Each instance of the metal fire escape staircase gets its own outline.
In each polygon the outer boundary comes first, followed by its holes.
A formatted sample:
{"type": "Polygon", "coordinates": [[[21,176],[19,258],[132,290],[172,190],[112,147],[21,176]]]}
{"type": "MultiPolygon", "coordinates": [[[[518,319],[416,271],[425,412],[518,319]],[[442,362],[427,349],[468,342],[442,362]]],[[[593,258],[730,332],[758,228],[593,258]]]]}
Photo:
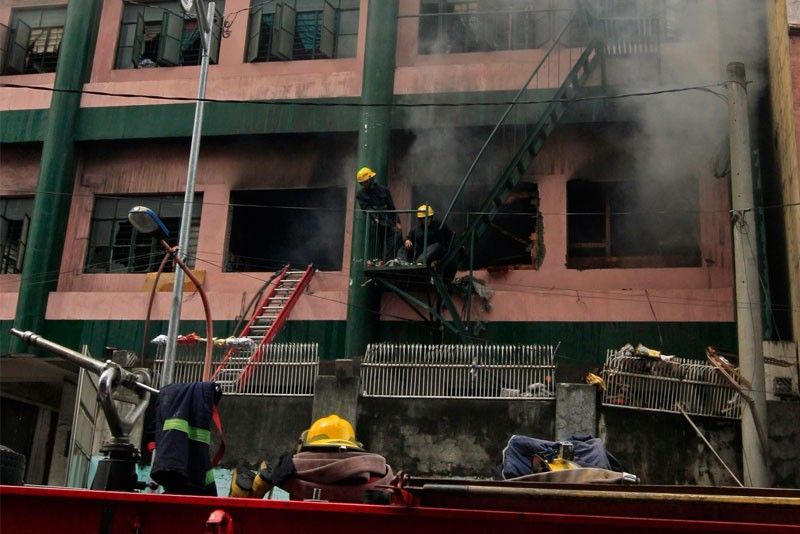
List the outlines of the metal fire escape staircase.
{"type": "MultiPolygon", "coordinates": [[[[495,183],[477,212],[471,217],[465,230],[456,236],[438,269],[415,268],[425,273],[413,273],[414,268],[365,268],[365,275],[383,288],[394,292],[421,317],[441,324],[460,337],[468,333],[460,314],[450,295],[449,282],[443,273],[453,274],[459,269],[472,268],[468,250],[490,228],[500,208],[525,175],[566,112],[571,101],[581,96],[588,80],[598,66],[604,69],[604,47],[600,39],[587,39],[576,59],[569,58],[571,66],[555,92],[548,92],[547,104],[531,128],[526,128],[526,135],[511,159],[500,173],[495,183]],[[435,288],[438,302],[433,306],[429,294],[427,304],[409,292],[422,289],[426,291],[435,288]],[[447,310],[449,318],[444,318],[443,308],[447,310]],[[408,282],[415,279],[417,285],[408,282]]],[[[465,175],[443,219],[444,223],[491,142],[499,137],[495,135],[505,125],[510,123],[509,117],[514,109],[522,106],[520,99],[528,91],[532,81],[543,71],[542,67],[553,59],[560,65],[564,48],[575,49],[568,41],[578,34],[588,34],[592,25],[589,12],[579,9],[573,13],[529,78],[509,105],[465,175]]],[[[549,70],[544,77],[551,79],[552,74],[549,70]]]]}
{"type": "Polygon", "coordinates": [[[252,317],[243,329],[239,337],[246,337],[252,340],[255,346],[255,350],[238,352],[232,349],[228,351],[211,377],[227,391],[231,391],[241,387],[246,383],[253,370],[253,365],[261,360],[265,353],[264,347],[274,341],[287,320],[297,300],[307,286],[314,273],[313,265],[308,265],[305,270],[292,270],[288,265],[279,272],[270,288],[255,308],[252,317]]]}

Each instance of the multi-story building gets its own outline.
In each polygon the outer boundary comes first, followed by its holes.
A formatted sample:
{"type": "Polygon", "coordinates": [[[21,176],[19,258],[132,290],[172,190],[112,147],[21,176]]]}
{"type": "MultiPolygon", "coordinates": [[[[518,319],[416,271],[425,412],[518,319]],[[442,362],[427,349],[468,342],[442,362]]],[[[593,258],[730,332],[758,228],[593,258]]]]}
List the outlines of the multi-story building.
{"type": "MultiPolygon", "coordinates": [[[[471,270],[494,292],[489,305],[453,297],[469,339],[492,343],[534,343],[558,346],[557,361],[586,369],[602,364],[606,349],[637,342],[690,358],[701,358],[707,345],[736,348],[728,170],[725,64],[744,61],[753,82],[750,92],[757,170],[769,200],[778,194],[770,127],[766,11],[761,1],[603,0],[574,16],[575,1],[399,0],[396,16],[368,21],[369,8],[394,12],[378,0],[227,0],[216,3],[218,29],[214,30],[188,262],[202,277],[218,336],[230,336],[247,303],[274,271],[287,263],[318,268],[280,337],[286,341],[318,341],[322,359],[360,356],[367,340],[431,344],[458,338],[439,322],[422,319],[399,295],[384,290],[379,301],[358,292],[377,292],[366,281],[382,276],[364,267],[362,215],[355,204],[355,172],[362,164],[375,168],[402,210],[429,203],[447,222],[470,253],[459,256],[461,273],[471,270]],[[521,146],[527,154],[508,165],[521,146]]],[[[16,323],[73,348],[86,344],[97,355],[106,345],[140,350],[153,277],[164,253],[150,237],[138,235],[125,217],[132,206],[147,205],[177,234],[185,184],[201,46],[197,19],[182,12],[179,2],[1,0],[0,5],[0,163],[1,189],[0,353],[20,351],[6,331],[16,323]]],[[[772,285],[764,284],[765,298],[777,304],[765,315],[769,336],[789,339],[798,302],[773,294],[788,284],[780,255],[779,221],[766,218],[762,256],[772,285]]],[[[32,396],[3,384],[11,396],[57,410],[62,374],[49,370],[48,385],[32,396]]],[[[155,294],[149,334],[165,332],[172,294],[168,288],[155,294]]],[[[186,291],[182,332],[203,332],[201,299],[186,291]]],[[[20,364],[19,383],[38,381],[20,364]]],[[[40,415],[31,432],[51,425],[40,415]]],[[[402,215],[403,232],[409,232],[413,217],[402,215]]]]}

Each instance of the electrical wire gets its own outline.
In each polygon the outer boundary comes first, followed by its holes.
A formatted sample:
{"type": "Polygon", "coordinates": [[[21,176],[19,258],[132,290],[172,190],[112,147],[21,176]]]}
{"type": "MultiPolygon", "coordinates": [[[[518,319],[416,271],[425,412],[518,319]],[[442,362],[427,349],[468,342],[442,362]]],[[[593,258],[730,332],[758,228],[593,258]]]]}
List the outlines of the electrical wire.
{"type": "Polygon", "coordinates": [[[127,93],[82,89],[69,89],[3,82],[0,87],[62,93],[134,99],[145,99],[176,102],[201,102],[219,104],[238,104],[280,106],[379,108],[427,108],[431,107],[452,108],[488,106],[531,105],[541,104],[601,101],[679,93],[693,91],[714,92],[710,89],[723,86],[728,82],[719,82],[705,85],[691,86],[663,89],[638,91],[613,95],[596,95],[572,98],[516,101],[480,102],[453,102],[391,103],[331,102],[282,100],[250,100],[188,97],[182,96],[169,96],[141,93],[127,93]]]}
{"type": "MultiPolygon", "coordinates": [[[[565,211],[509,212],[453,211],[453,215],[478,216],[483,215],[532,217],[537,215],[546,216],[589,216],[610,215],[614,216],[652,214],[658,215],[677,214],[729,214],[732,210],[721,208],[717,209],[690,209],[670,210],[656,209],[624,210],[604,212],[593,212],[589,211],[575,212],[565,211]]],[[[33,195],[47,195],[116,200],[129,200],[137,198],[147,198],[144,194],[123,194],[115,195],[111,194],[77,193],[69,193],[53,191],[38,191],[27,189],[9,188],[0,186],[0,193],[22,197],[29,197],[33,195]]],[[[235,208],[272,209],[306,211],[325,211],[338,212],[347,211],[348,207],[279,205],[203,201],[203,205],[235,208]]],[[[800,202],[755,206],[740,211],[757,211],[793,208],[800,207],[800,202]]],[[[168,199],[161,200],[164,204],[183,205],[183,199],[176,196],[176,200],[172,201],[168,199]]],[[[401,214],[413,215],[418,210],[395,210],[401,214]]],[[[357,207],[357,211],[363,212],[371,210],[363,210],[357,207]]],[[[197,195],[202,195],[203,191],[199,190],[197,195]]],[[[270,191],[270,189],[262,189],[258,191],[270,191]]],[[[165,192],[162,196],[171,195],[165,192]]],[[[342,188],[346,187],[343,183],[342,188]]]]}

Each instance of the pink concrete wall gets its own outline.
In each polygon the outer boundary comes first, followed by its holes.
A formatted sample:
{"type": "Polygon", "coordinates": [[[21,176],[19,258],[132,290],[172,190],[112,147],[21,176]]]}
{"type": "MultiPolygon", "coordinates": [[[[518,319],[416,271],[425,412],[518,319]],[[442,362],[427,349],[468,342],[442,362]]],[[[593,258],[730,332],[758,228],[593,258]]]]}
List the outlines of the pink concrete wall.
{"type": "MultiPolygon", "coordinates": [[[[581,153],[548,146],[550,169],[537,175],[544,221],[547,254],[540,270],[514,270],[501,275],[478,272],[496,292],[493,310],[483,317],[490,321],[729,321],[733,319],[729,230],[724,214],[727,207],[727,186],[704,175],[700,180],[701,205],[714,206],[701,220],[701,253],[710,260],[707,267],[672,269],[607,269],[580,271],[566,269],[566,183],[581,153]]],[[[97,158],[90,154],[80,165],[67,232],[67,242],[57,292],[51,294],[47,314],[50,319],[143,319],[147,303],[143,274],[82,274],[94,194],[176,193],[184,188],[188,144],[179,141],[133,147],[97,158]]],[[[224,261],[229,190],[264,186],[261,176],[268,175],[270,187],[305,187],[318,160],[312,151],[303,158],[286,158],[268,153],[246,158],[206,143],[202,151],[197,190],[204,193],[197,267],[204,270],[215,319],[233,319],[270,273],[223,273],[220,267],[224,261]]],[[[367,0],[362,1],[357,57],[351,59],[243,64],[247,18],[242,12],[232,27],[232,36],[222,43],[219,65],[210,66],[209,97],[252,99],[356,96],[360,93],[367,0]]],[[[542,54],[541,50],[420,57],[416,52],[417,18],[400,19],[395,91],[400,94],[518,88],[542,54]]],[[[120,70],[112,69],[122,8],[120,0],[105,0],[103,6],[98,45],[88,89],[173,96],[195,96],[197,67],[120,70]]],[[[296,307],[292,319],[342,319],[346,317],[353,196],[352,169],[346,168],[338,179],[348,186],[343,271],[318,274],[296,307]]],[[[3,182],[25,191],[34,191],[38,166],[22,160],[0,170],[3,182]]],[[[7,110],[46,107],[45,93],[0,89],[0,106],[7,110]]],[[[0,319],[13,318],[19,276],[0,276],[0,319]]],[[[104,106],[164,103],[159,101],[85,95],[83,106],[104,106]]],[[[417,318],[395,299],[387,295],[382,308],[386,315],[417,318]]],[[[198,296],[187,293],[183,317],[200,320],[203,316],[198,296]]],[[[398,205],[408,205],[411,189],[407,182],[393,178],[392,186],[398,205]]],[[[574,58],[569,50],[557,57],[546,79],[568,68],[574,58]]],[[[153,318],[167,318],[170,294],[158,294],[153,318]]],[[[419,3],[414,0],[400,0],[401,14],[415,13],[419,3]]],[[[248,7],[250,0],[228,0],[227,13],[248,7]]],[[[0,0],[0,21],[8,19],[11,5],[23,3],[0,0]]],[[[36,83],[52,83],[52,75],[48,75],[36,83]]],[[[24,76],[25,83],[34,83],[36,76],[24,76]]],[[[677,61],[683,55],[666,53],[677,61]]]]}
{"type": "MultiPolygon", "coordinates": [[[[700,247],[705,266],[695,268],[567,270],[566,265],[566,182],[584,162],[579,143],[564,138],[549,145],[542,158],[550,172],[536,175],[544,221],[545,258],[540,270],[523,269],[497,273],[477,272],[495,292],[492,312],[481,312],[476,304],[474,313],[490,321],[733,321],[731,253],[727,218],[727,185],[707,172],[700,175],[699,204],[704,207],[700,222],[700,247]]],[[[187,147],[178,142],[159,147],[134,146],[105,151],[102,158],[90,156],[80,166],[67,232],[67,241],[57,293],[51,294],[47,317],[53,319],[142,319],[148,300],[144,274],[83,274],[92,205],[97,194],[175,193],[185,181],[187,147]]],[[[222,273],[225,254],[229,195],[233,188],[308,187],[315,158],[287,156],[267,149],[246,157],[226,147],[206,146],[201,154],[197,191],[204,193],[196,268],[206,270],[206,283],[215,319],[233,319],[270,273],[222,273]],[[246,178],[248,172],[240,173],[243,164],[261,170],[260,180],[246,178]]],[[[349,167],[338,177],[332,177],[328,185],[349,185],[342,271],[317,273],[306,295],[302,296],[291,318],[298,320],[345,320],[346,314],[354,186],[349,167]]],[[[416,317],[396,298],[386,295],[382,309],[387,318],[412,318],[416,317]]],[[[400,177],[391,177],[397,205],[408,205],[411,186],[400,177]]],[[[198,296],[187,292],[183,317],[197,319],[204,317],[198,296]]],[[[4,303],[12,304],[19,278],[0,277],[4,303]]],[[[170,294],[157,295],[153,318],[167,319],[170,294]]]]}
{"type": "MultiPolygon", "coordinates": [[[[221,43],[219,64],[210,66],[207,93],[208,97],[245,100],[294,98],[351,97],[360,95],[367,8],[367,0],[362,0],[356,58],[328,60],[252,63],[244,63],[248,18],[246,11],[236,16],[231,27],[231,35],[221,43]]],[[[542,58],[545,50],[514,50],[492,53],[421,55],[417,53],[418,17],[399,19],[395,90],[396,94],[408,94],[459,91],[514,90],[519,88],[542,58]]],[[[116,93],[184,97],[195,97],[199,66],[144,69],[113,69],[123,6],[122,0],[105,0],[103,4],[95,57],[90,81],[86,86],[87,90],[116,93]]],[[[713,24],[704,29],[702,47],[694,43],[688,53],[684,44],[664,44],[661,63],[665,83],[677,82],[689,70],[699,70],[713,76],[712,70],[695,68],[717,57],[717,29],[713,24]],[[687,69],[687,58],[691,58],[692,69],[687,69]]],[[[530,87],[557,87],[581,51],[575,49],[563,49],[549,59],[530,87]]],[[[0,88],[0,110],[43,108],[49,105],[49,94],[45,92],[0,88]]],[[[163,104],[163,100],[93,95],[83,96],[82,105],[88,107],[163,104]]],[[[0,77],[7,82],[52,86],[53,74],[0,77]]],[[[34,4],[33,0],[0,0],[0,21],[9,19],[11,6],[34,4]]],[[[399,0],[400,15],[415,15],[419,9],[419,0],[399,0]]],[[[226,14],[249,8],[250,0],[229,0],[225,7],[226,14]]],[[[611,80],[626,81],[631,73],[611,72],[611,80]]],[[[714,21],[715,4],[708,2],[709,20],[714,21]]]]}

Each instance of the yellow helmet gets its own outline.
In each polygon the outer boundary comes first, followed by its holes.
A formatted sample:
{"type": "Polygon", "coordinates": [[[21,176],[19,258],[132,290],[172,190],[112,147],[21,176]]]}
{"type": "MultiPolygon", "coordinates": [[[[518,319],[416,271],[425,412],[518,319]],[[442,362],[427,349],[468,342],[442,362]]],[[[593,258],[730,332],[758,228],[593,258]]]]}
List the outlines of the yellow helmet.
{"type": "Polygon", "coordinates": [[[351,424],[346,420],[334,414],[316,420],[307,431],[303,432],[301,439],[300,449],[304,450],[316,448],[341,447],[358,450],[362,450],[362,444],[356,440],[354,430],[351,424]]]}
{"type": "Polygon", "coordinates": [[[432,217],[435,213],[433,208],[427,204],[423,204],[418,207],[416,215],[419,220],[426,217],[432,217]]]}
{"type": "Polygon", "coordinates": [[[356,175],[358,183],[362,183],[372,178],[376,175],[375,171],[368,167],[362,167],[357,173],[356,175]]]}

